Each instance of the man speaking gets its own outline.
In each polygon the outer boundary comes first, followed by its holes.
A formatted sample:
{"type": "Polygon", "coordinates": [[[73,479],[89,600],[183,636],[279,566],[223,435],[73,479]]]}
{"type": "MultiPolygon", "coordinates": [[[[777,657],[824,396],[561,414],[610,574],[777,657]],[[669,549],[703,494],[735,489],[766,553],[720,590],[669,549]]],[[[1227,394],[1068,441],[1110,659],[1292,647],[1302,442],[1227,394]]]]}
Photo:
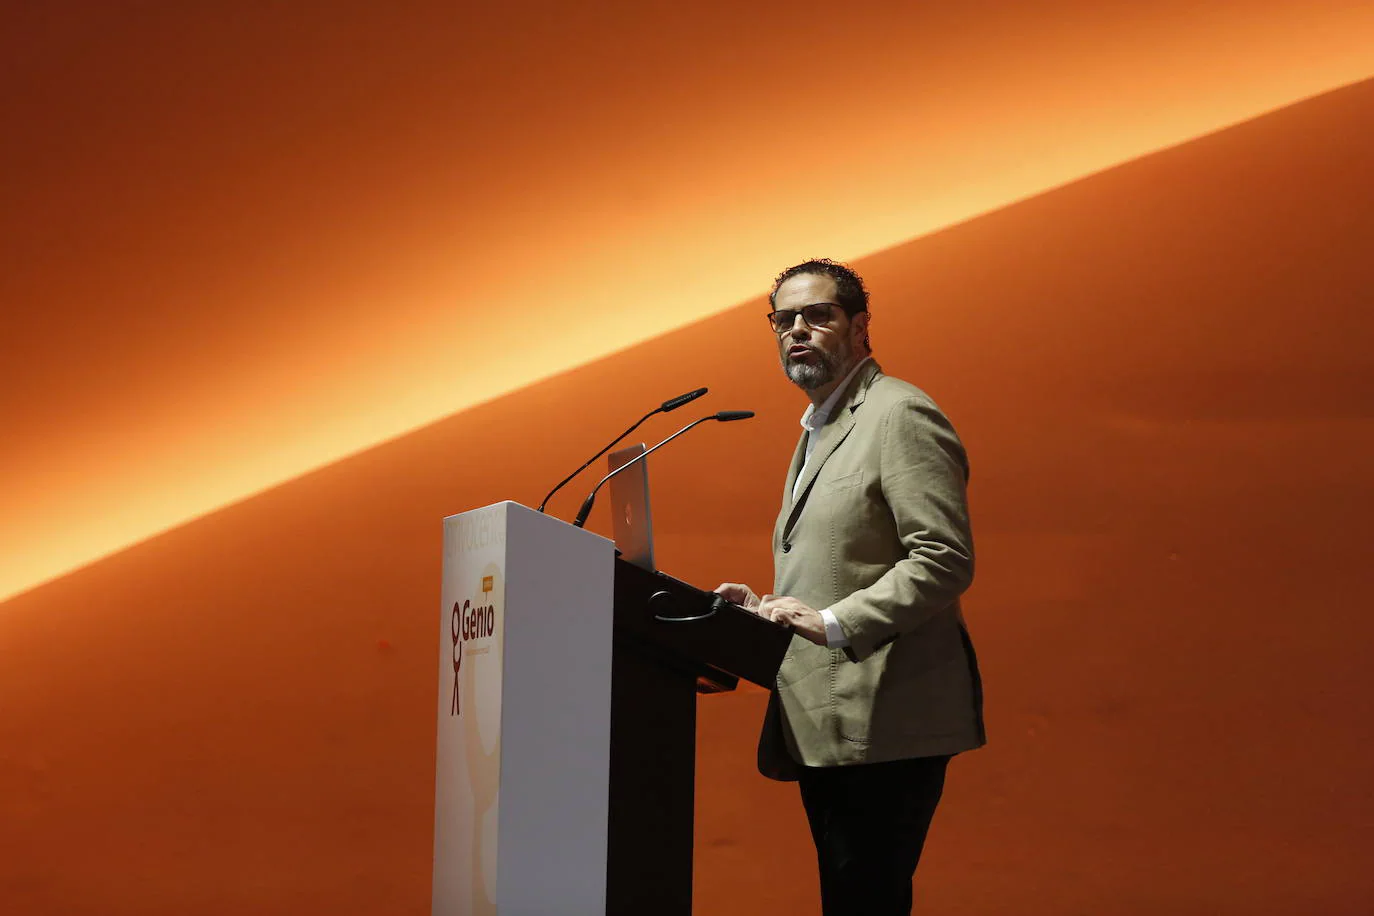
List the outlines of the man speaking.
{"type": "Polygon", "coordinates": [[[759,598],[747,585],[726,582],[716,590],[727,599],[796,629],[765,716],[759,747],[759,768],[768,778],[797,780],[817,851],[824,916],[882,916],[911,913],[913,876],[952,755],[985,744],[980,677],[958,599],[973,577],[973,549],[966,500],[966,454],[949,421],[922,390],[884,374],[870,354],[868,295],[859,276],[842,264],[823,259],[798,264],[779,275],[771,292],[769,317],[785,373],[811,400],[800,421],[804,430],[788,471],[773,537],[776,593],[759,598]]]}

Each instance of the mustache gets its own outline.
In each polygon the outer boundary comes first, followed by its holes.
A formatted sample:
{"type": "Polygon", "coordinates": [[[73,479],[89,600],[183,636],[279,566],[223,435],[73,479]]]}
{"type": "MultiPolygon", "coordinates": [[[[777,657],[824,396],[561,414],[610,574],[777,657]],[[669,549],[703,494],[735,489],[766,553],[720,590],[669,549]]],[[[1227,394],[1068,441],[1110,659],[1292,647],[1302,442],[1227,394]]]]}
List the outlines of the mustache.
{"type": "Polygon", "coordinates": [[[832,370],[835,364],[834,356],[814,346],[800,343],[790,344],[782,354],[782,363],[785,367],[798,366],[804,368],[812,368],[824,371],[832,370]],[[802,361],[803,354],[794,355],[788,351],[795,347],[805,347],[806,353],[814,357],[814,365],[810,366],[802,361]]]}

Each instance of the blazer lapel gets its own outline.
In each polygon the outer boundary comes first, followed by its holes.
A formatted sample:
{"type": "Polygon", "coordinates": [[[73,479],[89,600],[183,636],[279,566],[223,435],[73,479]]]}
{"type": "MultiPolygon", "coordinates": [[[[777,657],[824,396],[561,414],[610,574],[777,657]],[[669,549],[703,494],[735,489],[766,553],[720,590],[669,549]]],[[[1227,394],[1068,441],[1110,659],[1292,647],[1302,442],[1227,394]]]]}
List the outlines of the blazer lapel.
{"type": "Polygon", "coordinates": [[[785,513],[790,512],[793,501],[793,494],[797,477],[801,470],[805,459],[805,449],[808,433],[804,432],[800,438],[792,459],[786,479],[782,503],[785,513]]]}
{"type": "Polygon", "coordinates": [[[851,389],[847,399],[840,404],[822,429],[810,459],[802,472],[801,464],[804,459],[806,437],[802,437],[788,475],[784,504],[787,508],[787,519],[782,531],[782,539],[786,539],[799,516],[821,467],[855,426],[854,414],[865,398],[868,387],[881,370],[876,361],[871,360],[851,383],[851,389]],[[800,472],[802,478],[799,486],[793,486],[800,472]],[[797,499],[793,502],[792,495],[795,488],[797,499]]]}

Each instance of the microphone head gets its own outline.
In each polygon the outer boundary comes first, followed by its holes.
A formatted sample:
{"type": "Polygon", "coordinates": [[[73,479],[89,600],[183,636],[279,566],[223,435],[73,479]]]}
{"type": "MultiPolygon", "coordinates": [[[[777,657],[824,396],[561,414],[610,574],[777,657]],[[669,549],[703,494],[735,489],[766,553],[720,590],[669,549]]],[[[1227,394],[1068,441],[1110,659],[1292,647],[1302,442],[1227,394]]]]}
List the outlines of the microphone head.
{"type": "Polygon", "coordinates": [[[752,411],[720,411],[714,415],[714,419],[724,422],[753,418],[756,414],[752,411]]]}
{"type": "Polygon", "coordinates": [[[706,394],[709,390],[705,387],[701,387],[690,392],[677,396],[662,403],[659,411],[666,412],[674,410],[706,394]]]}

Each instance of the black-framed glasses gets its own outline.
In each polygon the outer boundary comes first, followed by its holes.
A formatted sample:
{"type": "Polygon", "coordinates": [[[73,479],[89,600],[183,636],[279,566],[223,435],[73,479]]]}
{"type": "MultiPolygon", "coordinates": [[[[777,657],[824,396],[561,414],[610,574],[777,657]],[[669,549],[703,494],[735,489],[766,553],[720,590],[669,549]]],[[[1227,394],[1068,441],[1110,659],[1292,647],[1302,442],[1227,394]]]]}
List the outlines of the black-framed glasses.
{"type": "Polygon", "coordinates": [[[766,315],[775,334],[782,334],[792,329],[799,314],[808,328],[814,329],[828,327],[843,310],[837,303],[816,303],[807,305],[800,309],[788,309],[774,310],[766,315]]]}

